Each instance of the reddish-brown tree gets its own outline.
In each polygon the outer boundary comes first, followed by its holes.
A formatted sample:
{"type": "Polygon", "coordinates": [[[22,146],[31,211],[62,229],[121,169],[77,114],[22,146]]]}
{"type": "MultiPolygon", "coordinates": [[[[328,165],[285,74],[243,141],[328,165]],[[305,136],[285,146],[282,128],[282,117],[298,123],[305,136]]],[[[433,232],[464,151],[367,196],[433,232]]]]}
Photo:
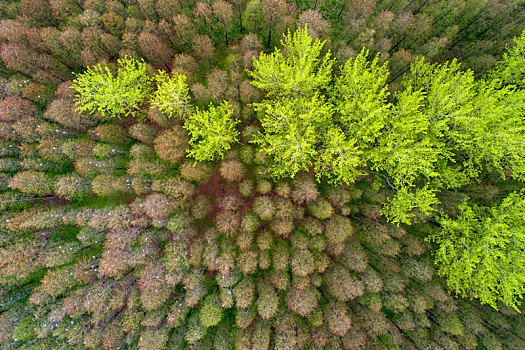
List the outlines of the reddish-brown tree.
{"type": "Polygon", "coordinates": [[[185,207],[190,197],[194,194],[195,190],[195,186],[187,181],[180,177],[173,177],[171,178],[163,179],[154,181],[151,187],[153,191],[163,192],[171,197],[175,200],[173,205],[180,207],[185,207]]]}
{"type": "Polygon", "coordinates": [[[279,37],[286,27],[293,22],[293,17],[295,17],[295,6],[288,3],[284,0],[262,0],[261,5],[265,26],[267,29],[266,46],[270,48],[275,41],[275,43],[280,39],[279,37]]]}
{"type": "Polygon", "coordinates": [[[82,38],[81,33],[77,28],[67,27],[65,30],[61,31],[61,35],[60,39],[61,49],[60,57],[68,62],[71,62],[72,64],[81,65],[82,38]]]}
{"type": "Polygon", "coordinates": [[[174,15],[175,16],[180,10],[181,12],[182,8],[179,0],[157,0],[155,6],[156,11],[160,18],[169,21],[171,21],[174,15]]]}
{"type": "Polygon", "coordinates": [[[346,301],[351,300],[363,294],[364,290],[364,287],[362,282],[352,277],[349,271],[340,265],[332,263],[324,274],[324,285],[332,296],[341,301],[346,301]]]}
{"type": "Polygon", "coordinates": [[[181,167],[181,174],[186,180],[197,183],[202,183],[206,181],[211,175],[212,168],[209,164],[202,162],[196,164],[192,161],[185,161],[181,167]]]}
{"type": "Polygon", "coordinates": [[[244,166],[239,160],[235,159],[230,159],[232,160],[227,160],[222,162],[220,168],[220,173],[223,177],[229,181],[236,182],[241,181],[244,176],[245,172],[244,166]]]}
{"type": "Polygon", "coordinates": [[[156,5],[156,0],[137,0],[141,12],[144,17],[153,20],[157,20],[157,15],[156,8],[155,3],[156,5]]]}
{"type": "Polygon", "coordinates": [[[314,38],[321,37],[325,36],[328,32],[330,27],[329,23],[323,19],[321,14],[316,10],[310,9],[303,12],[299,17],[299,26],[302,27],[307,26],[309,35],[314,38]]]}
{"type": "Polygon", "coordinates": [[[155,35],[150,33],[142,32],[138,37],[138,42],[140,50],[142,54],[145,58],[151,62],[156,65],[163,66],[165,69],[170,70],[169,64],[170,64],[172,57],[172,53],[165,43],[155,35]]]}
{"type": "Polygon", "coordinates": [[[173,30],[175,34],[175,39],[173,39],[178,46],[182,48],[191,43],[193,36],[194,38],[195,28],[191,19],[187,15],[180,13],[173,17],[173,30]]]}
{"type": "Polygon", "coordinates": [[[36,107],[32,101],[19,97],[15,96],[11,96],[0,100],[0,120],[9,122],[21,120],[24,118],[30,117],[34,115],[36,111],[36,107]]]}
{"type": "Polygon", "coordinates": [[[224,100],[226,92],[230,84],[230,80],[227,72],[223,70],[215,68],[208,74],[207,79],[207,89],[210,97],[214,103],[219,103],[224,100]]]}
{"type": "Polygon", "coordinates": [[[307,174],[303,174],[293,179],[292,184],[293,188],[291,192],[291,196],[294,201],[299,204],[307,203],[313,201],[318,198],[319,193],[315,181],[312,176],[308,176],[307,174]]]}
{"type": "Polygon", "coordinates": [[[202,84],[200,83],[196,83],[191,86],[190,90],[192,93],[196,101],[200,102],[204,105],[209,104],[210,100],[210,95],[207,88],[202,84]]]}
{"type": "Polygon", "coordinates": [[[165,174],[168,169],[165,163],[159,159],[154,159],[136,158],[138,159],[133,159],[129,161],[127,172],[131,175],[137,176],[143,175],[160,176],[165,174]]]}
{"type": "Polygon", "coordinates": [[[165,273],[165,269],[162,263],[153,263],[145,266],[139,270],[139,278],[138,282],[140,290],[141,304],[145,310],[153,310],[158,308],[163,305],[170,296],[171,290],[164,277],[165,273]]]}
{"type": "Polygon", "coordinates": [[[165,195],[160,193],[153,193],[148,195],[142,204],[146,214],[150,217],[154,219],[159,219],[166,218],[172,211],[174,207],[173,201],[165,195]]]}
{"type": "Polygon", "coordinates": [[[214,15],[221,23],[225,34],[225,40],[228,44],[228,34],[233,24],[233,6],[229,3],[222,0],[218,0],[212,3],[212,7],[214,15]]]}
{"type": "Polygon", "coordinates": [[[51,7],[49,6],[49,2],[45,0],[20,0],[20,13],[24,16],[30,19],[35,25],[42,26],[51,25],[55,23],[54,18],[51,11],[51,7]]]}
{"type": "Polygon", "coordinates": [[[93,180],[91,184],[91,188],[94,194],[101,196],[113,195],[113,194],[129,192],[131,191],[131,181],[125,177],[121,177],[109,174],[98,174],[93,180]]]}
{"type": "Polygon", "coordinates": [[[120,15],[113,12],[106,12],[101,17],[104,27],[108,32],[116,37],[121,37],[123,33],[125,28],[125,24],[124,19],[120,15]]]}
{"type": "Polygon", "coordinates": [[[4,43],[0,48],[0,56],[6,65],[6,67],[13,70],[18,71],[28,76],[32,76],[36,72],[36,68],[34,64],[34,59],[30,50],[20,45],[8,43],[10,44],[7,44],[4,43]]]}
{"type": "Polygon", "coordinates": [[[14,44],[18,44],[25,45],[26,43],[25,33],[27,28],[26,27],[25,22],[20,21],[13,19],[2,19],[0,22],[0,37],[6,42],[14,44]]]}
{"type": "Polygon", "coordinates": [[[128,139],[127,137],[127,133],[125,128],[117,124],[100,124],[93,130],[93,134],[102,141],[115,144],[121,144],[126,143],[128,139]]]}
{"type": "Polygon", "coordinates": [[[45,117],[58,123],[69,129],[73,129],[81,131],[85,131],[88,127],[93,126],[95,122],[88,116],[79,114],[76,110],[76,106],[71,100],[59,98],[52,101],[49,105],[44,115],[45,117]]]}
{"type": "Polygon", "coordinates": [[[149,125],[141,123],[137,123],[132,125],[129,129],[130,136],[135,139],[145,144],[152,145],[157,135],[157,130],[153,127],[149,125]]]}
{"type": "Polygon", "coordinates": [[[340,302],[332,301],[324,306],[324,313],[326,322],[329,330],[334,334],[342,337],[349,331],[352,326],[351,318],[348,314],[348,308],[345,304],[340,302]]]}
{"type": "Polygon", "coordinates": [[[64,21],[82,12],[82,7],[78,0],[49,0],[49,3],[54,19],[61,21],[64,21]]]}
{"type": "Polygon", "coordinates": [[[212,56],[213,56],[215,49],[213,42],[207,35],[198,35],[193,38],[192,43],[192,47],[196,56],[200,59],[204,61],[209,61],[212,56]]]}
{"type": "Polygon", "coordinates": [[[245,104],[256,102],[260,99],[261,95],[259,90],[252,86],[249,80],[244,80],[241,84],[239,88],[240,96],[240,100],[245,104]]]}
{"type": "Polygon", "coordinates": [[[55,187],[55,192],[58,196],[63,197],[69,200],[77,199],[81,198],[85,196],[89,193],[89,182],[88,180],[77,175],[62,175],[58,180],[55,187]]]}
{"type": "Polygon", "coordinates": [[[170,130],[165,131],[157,137],[154,141],[154,147],[155,151],[160,158],[175,164],[180,163],[184,158],[186,154],[186,150],[188,149],[188,137],[186,132],[181,126],[177,125],[170,130]]]}
{"type": "Polygon", "coordinates": [[[195,17],[200,20],[200,26],[210,33],[213,31],[214,25],[213,18],[212,20],[213,14],[212,9],[207,2],[201,1],[196,4],[194,8],[193,13],[195,17]]]}
{"type": "Polygon", "coordinates": [[[310,286],[304,289],[292,288],[288,291],[286,301],[287,299],[287,305],[290,310],[304,317],[310,315],[317,307],[320,294],[316,288],[310,286]]]}
{"type": "Polygon", "coordinates": [[[216,223],[218,231],[222,233],[227,236],[231,237],[236,235],[240,224],[240,218],[238,213],[233,211],[221,211],[216,218],[216,223]]]}
{"type": "Polygon", "coordinates": [[[16,173],[11,179],[9,183],[9,187],[21,191],[22,193],[40,195],[49,195],[53,193],[54,185],[55,182],[53,178],[43,172],[34,171],[28,170],[30,171],[25,171],[16,173]]]}

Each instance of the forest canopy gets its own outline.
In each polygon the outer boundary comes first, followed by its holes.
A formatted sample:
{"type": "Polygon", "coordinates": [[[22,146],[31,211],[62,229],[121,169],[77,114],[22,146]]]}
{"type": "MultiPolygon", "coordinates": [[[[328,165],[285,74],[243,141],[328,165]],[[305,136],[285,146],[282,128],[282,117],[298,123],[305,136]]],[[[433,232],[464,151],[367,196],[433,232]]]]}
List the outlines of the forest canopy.
{"type": "Polygon", "coordinates": [[[525,7],[521,1],[407,1],[171,0],[0,0],[0,349],[236,349],[525,349],[522,296],[525,284],[524,227],[525,64],[525,7]]]}
{"type": "MultiPolygon", "coordinates": [[[[440,202],[435,192],[460,188],[477,180],[486,172],[523,181],[525,172],[525,91],[519,88],[520,67],[515,64],[516,56],[520,57],[521,38],[488,79],[475,80],[471,71],[462,71],[456,60],[439,65],[416,60],[401,82],[405,89],[395,94],[392,102],[388,101],[389,94],[385,85],[388,75],[386,64],[378,65],[378,56],[369,61],[365,50],[342,65],[340,74],[333,79],[330,51],[320,58],[324,42],[310,37],[306,26],[286,35],[282,42],[284,55],[279,49],[268,55],[263,53],[254,60],[251,84],[265,91],[267,99],[252,105],[263,128],[249,142],[259,145],[272,159],[268,173],[272,178],[294,177],[300,172],[315,168],[317,180],[330,179],[333,184],[353,185],[358,177],[368,175],[378,191],[386,183],[393,192],[383,204],[382,212],[389,222],[410,224],[416,209],[425,215],[435,211],[440,202]],[[518,76],[505,85],[501,76],[518,76]]],[[[445,216],[441,221],[442,235],[432,238],[441,245],[436,261],[439,275],[447,276],[449,286],[465,297],[469,291],[481,301],[496,307],[496,300],[516,309],[525,287],[525,276],[515,264],[523,257],[520,247],[525,236],[519,216],[520,196],[515,192],[502,203],[509,210],[491,220],[507,220],[507,225],[515,225],[511,233],[491,234],[490,224],[486,222],[477,227],[472,221],[483,214],[474,212],[465,204],[459,207],[462,213],[456,223],[445,216]],[[470,225],[475,232],[488,241],[484,246],[484,258],[477,258],[469,252],[454,258],[453,240],[469,239],[470,225]],[[489,257],[497,262],[496,268],[486,261],[489,257]],[[468,262],[471,267],[453,266],[468,262]],[[463,281],[458,273],[469,277],[463,281]]],[[[147,102],[145,95],[140,100],[124,97],[120,92],[131,93],[130,88],[149,90],[153,80],[160,82],[151,103],[169,112],[168,116],[189,114],[184,118],[184,127],[190,134],[188,156],[200,161],[213,161],[217,152],[222,158],[238,134],[232,116],[233,111],[226,100],[216,108],[212,105],[205,111],[190,111],[184,76],[175,77],[177,88],[173,88],[173,81],[161,71],[150,80],[143,64],[130,58],[118,61],[117,82],[108,89],[99,82],[112,79],[109,69],[97,66],[95,72],[89,69],[70,86],[77,91],[77,111],[104,112],[110,106],[122,101],[130,101],[126,109],[110,109],[113,116],[134,114],[132,110],[147,102]],[[129,80],[132,84],[118,84],[129,80]]],[[[482,248],[474,248],[474,241],[462,243],[475,252],[482,248]]]]}

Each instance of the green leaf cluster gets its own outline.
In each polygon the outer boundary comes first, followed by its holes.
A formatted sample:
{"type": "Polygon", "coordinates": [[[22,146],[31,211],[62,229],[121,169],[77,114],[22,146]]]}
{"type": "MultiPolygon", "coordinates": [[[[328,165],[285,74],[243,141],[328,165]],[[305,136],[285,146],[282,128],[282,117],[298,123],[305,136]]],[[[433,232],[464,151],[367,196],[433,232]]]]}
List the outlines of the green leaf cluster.
{"type": "Polygon", "coordinates": [[[509,49],[503,56],[503,59],[497,63],[490,75],[493,79],[499,79],[503,85],[513,85],[520,88],[525,88],[525,65],[524,61],[525,53],[525,30],[520,36],[514,39],[515,45],[509,49]]]}
{"type": "Polygon", "coordinates": [[[84,73],[78,74],[71,87],[77,91],[75,98],[75,102],[78,106],[76,111],[91,113],[100,112],[103,116],[107,114],[112,117],[118,117],[122,115],[129,115],[136,117],[142,118],[142,105],[148,101],[153,88],[149,77],[147,73],[147,64],[142,60],[137,60],[129,56],[125,57],[117,61],[117,71],[115,75],[107,66],[102,67],[100,64],[92,67],[88,67],[84,73]]]}
{"type": "Polygon", "coordinates": [[[334,61],[330,59],[330,51],[321,59],[319,58],[325,41],[314,40],[309,36],[306,25],[304,28],[299,28],[292,34],[289,30],[281,42],[285,49],[282,51],[277,49],[271,54],[261,53],[258,59],[254,60],[254,69],[248,72],[249,76],[253,78],[253,85],[267,92],[271,96],[302,96],[310,94],[319,89],[326,87],[331,80],[332,68],[334,61]]]}
{"type": "Polygon", "coordinates": [[[519,311],[520,300],[525,292],[525,275],[522,270],[525,265],[525,256],[524,252],[525,242],[525,197],[523,192],[513,193],[503,200],[499,206],[494,208],[480,207],[465,201],[459,206],[460,214],[454,219],[444,215],[439,219],[442,229],[431,236],[431,240],[440,245],[435,254],[435,262],[438,267],[438,274],[447,278],[447,285],[458,295],[464,297],[474,297],[487,304],[497,309],[497,303],[500,302],[519,311]]]}
{"type": "Polygon", "coordinates": [[[151,100],[151,105],[159,110],[171,118],[176,117],[181,118],[187,115],[191,109],[189,92],[189,88],[185,82],[187,76],[180,74],[176,74],[170,77],[165,71],[159,71],[159,73],[154,77],[157,83],[157,89],[154,93],[151,100]]]}
{"type": "Polygon", "coordinates": [[[257,144],[275,159],[270,169],[274,177],[292,177],[300,171],[306,171],[310,168],[312,163],[318,156],[317,146],[319,129],[331,121],[332,106],[326,102],[325,98],[318,94],[307,97],[284,97],[276,100],[268,101],[258,104],[254,104],[254,109],[259,112],[263,112],[260,121],[264,129],[264,133],[258,132],[251,141],[257,144]]]}
{"type": "Polygon", "coordinates": [[[189,143],[191,147],[187,155],[199,161],[211,161],[217,158],[217,156],[224,157],[225,153],[230,149],[232,143],[237,142],[239,133],[236,126],[240,121],[232,119],[233,111],[229,103],[225,101],[216,107],[211,104],[207,110],[201,110],[197,108],[185,121],[184,128],[189,131],[190,137],[189,143]]]}
{"type": "Polygon", "coordinates": [[[239,121],[233,119],[233,108],[225,101],[217,107],[210,105],[207,110],[196,109],[193,113],[190,101],[189,89],[184,75],[176,74],[170,77],[165,71],[159,71],[151,80],[148,75],[146,64],[141,60],[136,60],[130,57],[118,60],[118,70],[115,77],[108,67],[97,66],[89,67],[85,73],[79,75],[71,87],[78,92],[75,99],[79,112],[99,112],[103,115],[108,114],[113,117],[119,117],[123,115],[131,115],[141,121],[144,117],[144,110],[147,103],[159,110],[170,118],[174,117],[183,119],[185,127],[192,137],[189,142],[192,147],[188,152],[188,156],[194,158],[198,161],[213,160],[218,156],[223,157],[226,151],[231,148],[231,143],[236,142],[239,133],[236,126],[239,121]],[[153,83],[156,82],[156,90],[153,83]]]}
{"type": "Polygon", "coordinates": [[[206,327],[212,327],[217,325],[221,321],[223,314],[223,309],[217,295],[213,294],[206,297],[202,306],[200,309],[199,316],[201,323],[206,327]]]}

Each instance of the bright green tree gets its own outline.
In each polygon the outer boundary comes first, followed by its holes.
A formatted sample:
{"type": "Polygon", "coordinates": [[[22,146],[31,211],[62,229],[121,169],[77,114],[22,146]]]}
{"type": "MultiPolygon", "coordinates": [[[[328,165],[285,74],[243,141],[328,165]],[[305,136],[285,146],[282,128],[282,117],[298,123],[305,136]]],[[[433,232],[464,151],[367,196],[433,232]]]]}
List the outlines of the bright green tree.
{"type": "Polygon", "coordinates": [[[175,73],[175,75],[170,77],[165,71],[159,71],[158,74],[154,77],[157,83],[157,89],[154,93],[151,100],[151,105],[170,117],[177,117],[181,118],[187,115],[191,109],[189,91],[189,89],[185,81],[187,76],[175,73]]]}
{"type": "Polygon", "coordinates": [[[367,150],[363,147],[370,171],[383,177],[395,192],[395,196],[384,204],[383,212],[391,222],[410,224],[414,208],[426,213],[433,210],[435,204],[439,203],[435,193],[444,188],[458,188],[472,182],[487,170],[499,172],[503,178],[507,172],[521,180],[525,171],[524,125],[522,119],[524,112],[524,93],[510,86],[501,88],[497,79],[475,82],[472,71],[463,71],[457,62],[453,61],[440,65],[432,65],[419,58],[412,66],[410,72],[403,80],[404,90],[396,95],[397,102],[381,112],[383,127],[378,129],[374,146],[367,150]]]}
{"type": "Polygon", "coordinates": [[[372,175],[389,184],[397,195],[385,204],[384,212],[391,221],[409,223],[414,208],[428,213],[438,201],[434,193],[440,181],[438,168],[450,157],[443,140],[440,121],[434,121],[425,111],[434,100],[427,101],[456,79],[463,78],[459,73],[446,79],[451,70],[455,74],[459,66],[449,69],[430,65],[421,60],[413,66],[413,74],[422,75],[430,80],[439,77],[436,86],[414,87],[407,83],[406,90],[396,95],[397,104],[389,104],[386,82],[389,74],[385,64],[380,65],[378,56],[371,61],[367,59],[368,53],[365,49],[354,59],[349,60],[341,67],[341,73],[328,91],[329,100],[323,93],[323,89],[331,79],[331,68],[316,70],[316,64],[327,66],[319,61],[320,43],[311,39],[304,29],[299,29],[292,37],[290,33],[284,42],[286,57],[278,51],[271,57],[267,55],[260,59],[251,75],[255,79],[252,84],[268,91],[268,97],[276,97],[254,105],[264,130],[256,135],[253,142],[257,143],[274,159],[269,172],[275,177],[293,177],[300,171],[308,171],[313,165],[319,181],[323,177],[332,183],[352,183],[361,175],[372,175]],[[311,82],[303,86],[297,83],[296,67],[301,67],[302,77],[311,82]],[[264,80],[273,75],[273,80],[264,80]],[[276,72],[271,70],[280,67],[276,72]]]}
{"type": "Polygon", "coordinates": [[[498,78],[486,81],[481,79],[476,86],[476,95],[473,101],[473,108],[472,115],[457,122],[458,127],[454,136],[457,146],[470,157],[463,160],[467,168],[476,169],[476,173],[481,173],[485,168],[498,173],[503,179],[508,175],[520,180],[525,180],[525,124],[523,118],[525,114],[525,90],[521,90],[512,85],[501,87],[498,78]]]}
{"type": "Polygon", "coordinates": [[[289,30],[281,42],[285,50],[276,49],[273,53],[268,54],[262,53],[253,63],[254,69],[248,72],[249,76],[254,79],[251,84],[267,92],[269,96],[303,96],[325,87],[329,84],[332,79],[332,67],[335,61],[330,59],[330,54],[329,50],[321,59],[320,56],[325,42],[317,39],[314,41],[308,34],[306,25],[304,28],[298,28],[292,35],[289,30]]]}
{"type": "Polygon", "coordinates": [[[323,135],[325,127],[331,123],[332,107],[323,96],[316,93],[309,97],[283,97],[276,100],[267,100],[254,105],[255,110],[262,113],[260,120],[265,132],[257,133],[252,141],[260,146],[275,160],[269,169],[271,173],[275,178],[286,177],[294,177],[299,171],[307,171],[318,156],[319,135],[323,135]]]}
{"type": "Polygon", "coordinates": [[[436,168],[438,163],[446,152],[445,144],[430,131],[431,122],[426,114],[422,113],[422,101],[425,95],[421,92],[413,93],[410,88],[397,95],[398,103],[390,110],[391,114],[386,123],[385,128],[381,130],[380,137],[375,147],[369,150],[370,170],[374,171],[385,176],[387,182],[396,193],[390,201],[384,204],[383,213],[393,222],[403,222],[409,224],[413,209],[418,209],[426,213],[432,210],[432,205],[439,203],[432,188],[432,181],[440,175],[436,168]]]}
{"type": "Polygon", "coordinates": [[[71,87],[77,91],[75,98],[75,103],[79,106],[76,111],[92,113],[99,112],[103,115],[108,114],[113,117],[117,117],[130,115],[134,117],[142,118],[143,112],[141,108],[148,100],[152,91],[152,85],[149,77],[147,73],[147,64],[142,60],[137,60],[129,56],[125,56],[124,58],[117,61],[117,71],[115,75],[107,66],[102,67],[100,64],[92,67],[88,67],[84,73],[78,74],[71,87]]]}
{"type": "Polygon", "coordinates": [[[387,101],[388,93],[386,84],[389,74],[386,63],[379,65],[379,55],[371,61],[367,59],[369,52],[364,49],[353,59],[348,59],[341,68],[341,74],[336,77],[333,86],[329,91],[331,97],[338,110],[337,120],[348,139],[356,139],[360,149],[368,149],[374,145],[385,125],[390,113],[390,105],[387,101]]]}
{"type": "Polygon", "coordinates": [[[358,176],[367,174],[361,169],[364,164],[363,157],[363,151],[358,147],[356,139],[349,138],[338,125],[334,125],[326,130],[325,134],[322,134],[321,147],[315,166],[315,172],[319,181],[323,175],[329,183],[336,184],[343,182],[349,184],[354,182],[358,176]]]}
{"type": "Polygon", "coordinates": [[[499,62],[490,74],[491,77],[500,79],[503,84],[508,85],[514,85],[521,88],[525,87],[525,66],[523,57],[525,57],[525,30],[521,35],[521,36],[514,39],[515,46],[509,48],[508,52],[503,55],[503,59],[499,62]]]}
{"type": "Polygon", "coordinates": [[[371,155],[371,152],[381,138],[390,113],[391,106],[387,101],[388,94],[386,83],[389,74],[385,64],[379,65],[377,55],[371,62],[367,59],[368,51],[363,49],[356,58],[347,60],[341,68],[341,74],[336,77],[333,85],[329,90],[329,95],[336,111],[333,118],[334,125],[323,135],[323,145],[319,160],[316,164],[316,171],[319,179],[322,175],[329,181],[336,184],[343,182],[352,184],[358,176],[368,174],[364,170],[371,155]]]}
{"type": "Polygon", "coordinates": [[[463,72],[455,61],[441,65],[430,65],[422,59],[418,59],[412,64],[410,72],[403,79],[404,90],[396,94],[396,103],[379,110],[377,116],[370,121],[377,129],[374,145],[367,153],[369,168],[373,175],[383,178],[395,193],[384,205],[383,212],[391,222],[410,224],[415,208],[427,214],[434,209],[434,205],[440,203],[435,194],[440,188],[456,187],[468,183],[469,178],[478,174],[463,175],[464,169],[457,164],[456,146],[450,139],[449,133],[454,127],[456,119],[470,115],[475,86],[471,72],[463,72]]]}
{"type": "Polygon", "coordinates": [[[420,59],[413,64],[410,72],[403,81],[406,90],[397,95],[397,103],[392,109],[393,114],[378,144],[372,151],[373,170],[383,171],[398,194],[382,210],[392,222],[410,223],[412,209],[416,208],[428,213],[438,201],[433,193],[443,188],[457,188],[470,183],[487,171],[497,172],[504,178],[508,173],[517,179],[525,179],[525,127],[522,117],[525,113],[525,92],[512,86],[501,87],[498,79],[474,81],[472,71],[462,71],[458,63],[453,61],[440,65],[431,65],[420,59]]]}
{"type": "Polygon", "coordinates": [[[236,126],[240,121],[233,118],[233,110],[228,103],[225,101],[215,108],[211,103],[208,110],[201,110],[197,108],[185,121],[184,128],[187,129],[191,137],[189,141],[190,147],[188,151],[188,156],[200,161],[213,161],[218,156],[223,157],[227,150],[231,149],[231,144],[238,141],[237,137],[239,133],[236,126]]]}
{"type": "Polygon", "coordinates": [[[496,208],[479,207],[466,201],[459,206],[460,213],[456,219],[443,215],[439,220],[442,228],[429,238],[440,245],[435,254],[435,263],[438,267],[438,274],[446,278],[449,288],[458,295],[464,297],[474,297],[487,304],[497,309],[498,301],[519,311],[520,300],[525,292],[525,274],[523,268],[525,264],[525,256],[524,252],[525,242],[525,192],[512,193],[496,208]]]}

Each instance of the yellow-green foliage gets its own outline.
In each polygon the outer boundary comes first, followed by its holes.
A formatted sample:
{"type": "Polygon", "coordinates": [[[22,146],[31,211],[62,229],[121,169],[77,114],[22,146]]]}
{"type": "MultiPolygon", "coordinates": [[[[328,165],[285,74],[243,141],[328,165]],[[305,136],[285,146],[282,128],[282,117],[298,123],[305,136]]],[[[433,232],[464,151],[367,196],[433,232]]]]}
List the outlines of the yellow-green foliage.
{"type": "Polygon", "coordinates": [[[212,294],[206,297],[202,306],[199,312],[199,319],[203,326],[208,327],[216,326],[220,322],[222,318],[223,313],[223,309],[221,306],[217,296],[212,294]]]}
{"type": "Polygon", "coordinates": [[[314,40],[308,34],[307,27],[300,28],[292,34],[289,30],[281,44],[287,49],[283,52],[277,50],[270,54],[261,53],[255,62],[253,71],[249,71],[249,75],[254,79],[251,84],[263,90],[267,91],[269,95],[277,95],[282,96],[308,94],[318,89],[325,87],[331,80],[331,72],[334,61],[330,59],[330,53],[326,54],[321,60],[320,56],[324,43],[319,40],[314,40]]]}
{"type": "Polygon", "coordinates": [[[331,204],[325,200],[321,199],[314,202],[309,203],[308,205],[308,209],[311,214],[316,217],[320,219],[325,219],[329,218],[332,214],[333,212],[333,208],[331,204]]]}
{"type": "Polygon", "coordinates": [[[231,144],[238,141],[237,137],[239,133],[235,126],[240,122],[232,118],[233,114],[233,108],[225,101],[217,107],[210,104],[207,110],[203,110],[197,109],[188,116],[184,124],[184,128],[187,129],[190,136],[188,156],[200,161],[213,160],[220,156],[222,159],[226,152],[231,148],[231,144]]]}
{"type": "Polygon", "coordinates": [[[525,205],[524,192],[513,193],[506,198],[499,207],[494,208],[480,207],[471,205],[465,200],[459,207],[461,213],[455,220],[445,215],[440,218],[441,230],[429,237],[440,245],[435,256],[435,262],[438,266],[438,274],[447,278],[448,287],[461,296],[473,295],[482,302],[497,308],[498,301],[517,310],[524,291],[525,277],[519,267],[525,263],[521,248],[525,237],[523,213],[525,205]]]}
{"type": "Polygon", "coordinates": [[[157,85],[157,89],[151,97],[151,105],[167,115],[169,117],[174,117],[183,118],[189,113],[191,109],[189,92],[189,88],[185,82],[186,76],[175,73],[171,78],[165,71],[159,71],[155,78],[157,85]]]}
{"type": "Polygon", "coordinates": [[[85,73],[77,75],[70,88],[76,89],[75,102],[78,106],[77,111],[91,113],[100,112],[103,116],[107,114],[113,117],[125,116],[129,114],[140,119],[143,118],[143,112],[140,108],[143,103],[147,101],[152,90],[152,85],[147,74],[147,66],[143,60],[137,60],[129,56],[125,56],[124,58],[117,61],[118,67],[116,77],[107,66],[103,67],[99,64],[93,67],[88,67],[85,73]]]}

